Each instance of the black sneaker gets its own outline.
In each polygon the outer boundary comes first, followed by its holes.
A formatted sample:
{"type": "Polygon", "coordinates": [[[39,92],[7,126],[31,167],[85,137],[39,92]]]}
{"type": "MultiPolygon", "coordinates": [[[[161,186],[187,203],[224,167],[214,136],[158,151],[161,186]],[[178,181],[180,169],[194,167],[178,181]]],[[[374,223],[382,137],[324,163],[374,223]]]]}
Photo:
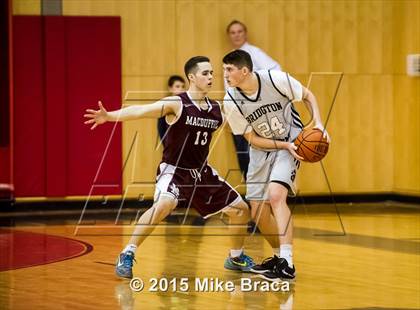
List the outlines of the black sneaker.
{"type": "Polygon", "coordinates": [[[291,268],[288,264],[287,260],[283,258],[280,258],[277,263],[274,267],[272,271],[267,271],[261,274],[261,277],[269,281],[290,280],[291,280],[295,279],[295,275],[296,271],[294,266],[291,268]]]}
{"type": "Polygon", "coordinates": [[[273,257],[265,258],[261,264],[254,265],[250,270],[251,272],[261,274],[265,272],[272,271],[274,267],[278,262],[279,261],[279,257],[275,255],[273,257]]]}

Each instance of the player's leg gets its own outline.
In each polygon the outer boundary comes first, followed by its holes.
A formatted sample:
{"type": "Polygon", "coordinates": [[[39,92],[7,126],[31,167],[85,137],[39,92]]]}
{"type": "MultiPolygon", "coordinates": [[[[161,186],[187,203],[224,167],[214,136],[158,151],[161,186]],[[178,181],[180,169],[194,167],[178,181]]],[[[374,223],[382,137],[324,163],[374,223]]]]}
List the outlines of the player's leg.
{"type": "Polygon", "coordinates": [[[251,257],[244,253],[244,244],[245,238],[247,234],[247,224],[250,219],[250,212],[248,206],[244,200],[240,199],[239,202],[224,209],[223,208],[223,213],[229,217],[229,233],[231,237],[231,248],[229,252],[229,255],[226,259],[224,265],[225,268],[231,270],[235,270],[247,272],[251,270],[251,269],[255,264],[251,257]]]}
{"type": "Polygon", "coordinates": [[[272,270],[277,263],[279,259],[280,247],[279,234],[276,221],[271,211],[271,207],[269,201],[260,201],[254,200],[250,201],[251,207],[251,216],[257,225],[260,231],[271,246],[273,250],[273,256],[268,258],[264,259],[262,263],[254,265],[251,269],[252,272],[257,273],[263,273],[272,270]]]}
{"type": "Polygon", "coordinates": [[[272,272],[268,272],[263,274],[267,280],[282,278],[283,279],[294,279],[295,275],[295,269],[293,263],[293,221],[290,209],[287,203],[287,198],[289,194],[295,194],[295,187],[294,183],[296,172],[299,167],[299,161],[295,160],[289,152],[285,150],[277,151],[276,159],[273,165],[270,177],[270,182],[268,188],[268,196],[270,201],[272,212],[276,220],[278,230],[280,234],[280,259],[272,272]]]}
{"type": "Polygon", "coordinates": [[[210,166],[206,166],[201,173],[201,180],[200,185],[197,189],[193,200],[195,209],[205,218],[221,212],[229,217],[229,230],[232,240],[232,247],[230,250],[229,256],[225,261],[224,267],[231,270],[249,271],[254,264],[253,260],[245,254],[243,249],[245,237],[247,233],[247,224],[250,218],[250,214],[248,206],[243,200],[238,192],[218,175],[217,171],[210,166]]]}
{"type": "Polygon", "coordinates": [[[268,271],[262,274],[264,278],[268,280],[289,279],[295,279],[295,268],[293,264],[292,244],[293,238],[293,222],[290,210],[286,201],[290,187],[286,184],[282,184],[277,182],[271,182],[269,186],[269,191],[270,201],[273,213],[276,220],[278,229],[280,233],[280,259],[274,267],[272,271],[268,271]]]}
{"type": "Polygon", "coordinates": [[[255,149],[251,147],[250,150],[250,161],[247,179],[247,198],[251,203],[251,215],[260,230],[264,235],[265,239],[269,242],[273,250],[273,256],[266,259],[260,264],[256,265],[250,270],[257,273],[262,273],[266,271],[271,270],[278,260],[279,250],[279,244],[277,224],[271,212],[271,209],[268,200],[268,186],[272,167],[275,161],[276,156],[276,152],[267,152],[255,149]]]}
{"type": "Polygon", "coordinates": [[[138,221],[134,231],[130,239],[129,244],[139,246],[145,240],[147,236],[151,234],[155,228],[155,226],[168,216],[177,205],[177,200],[171,197],[166,197],[164,196],[159,199],[160,200],[145,212],[141,216],[138,221]]]}
{"type": "Polygon", "coordinates": [[[232,243],[231,248],[234,249],[243,249],[245,237],[247,233],[247,224],[250,218],[250,212],[246,203],[241,199],[240,202],[234,205],[229,208],[224,209],[222,212],[229,217],[229,233],[232,239],[232,243]]]}
{"type": "Polygon", "coordinates": [[[141,216],[136,224],[134,231],[127,245],[119,255],[116,267],[116,274],[121,277],[128,278],[132,278],[132,268],[136,250],[138,246],[142,244],[145,239],[152,233],[156,226],[158,224],[171,213],[171,211],[177,206],[177,201],[175,198],[166,196],[161,196],[158,201],[141,216]]]}
{"type": "Polygon", "coordinates": [[[280,245],[278,236],[279,234],[277,229],[277,225],[274,217],[271,211],[271,207],[269,201],[261,201],[254,200],[250,201],[251,207],[251,218],[257,225],[264,237],[269,243],[272,247],[275,254],[279,254],[279,247],[280,245]]]}
{"type": "Polygon", "coordinates": [[[173,166],[162,162],[159,166],[153,206],[144,213],[141,216],[128,243],[119,256],[118,256],[116,268],[116,274],[121,277],[128,278],[132,278],[132,267],[136,250],[139,245],[144,241],[146,237],[152,233],[155,228],[155,225],[161,222],[176,207],[182,186],[179,186],[180,180],[185,179],[180,170],[176,172],[176,168],[173,166]]]}
{"type": "Polygon", "coordinates": [[[292,255],[291,251],[283,251],[285,246],[292,247],[293,237],[293,221],[292,217],[291,212],[287,204],[287,198],[289,190],[285,185],[275,182],[271,182],[269,186],[269,194],[271,207],[272,211],[277,223],[277,228],[280,234],[279,238],[280,244],[280,257],[284,258],[288,261],[290,265],[293,265],[292,255]]]}

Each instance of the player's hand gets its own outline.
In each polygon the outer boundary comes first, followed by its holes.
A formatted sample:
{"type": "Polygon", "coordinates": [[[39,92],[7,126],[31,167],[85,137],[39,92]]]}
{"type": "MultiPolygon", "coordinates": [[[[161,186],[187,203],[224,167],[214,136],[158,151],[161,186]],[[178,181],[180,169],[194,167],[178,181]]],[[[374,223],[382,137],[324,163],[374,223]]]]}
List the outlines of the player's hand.
{"type": "Polygon", "coordinates": [[[87,114],[84,114],[84,117],[89,119],[83,123],[85,124],[93,124],[90,129],[92,130],[96,128],[99,125],[104,123],[108,121],[108,113],[104,107],[103,106],[101,101],[98,101],[99,110],[95,110],[89,109],[86,110],[87,114]]]}
{"type": "Polygon", "coordinates": [[[296,150],[299,148],[293,143],[287,143],[286,149],[290,152],[295,159],[299,160],[303,160],[304,158],[300,156],[296,153],[296,150]]]}
{"type": "Polygon", "coordinates": [[[321,130],[323,133],[323,137],[327,139],[328,143],[332,142],[331,141],[330,137],[328,133],[324,127],[321,123],[319,123],[315,125],[314,128],[321,130]]]}

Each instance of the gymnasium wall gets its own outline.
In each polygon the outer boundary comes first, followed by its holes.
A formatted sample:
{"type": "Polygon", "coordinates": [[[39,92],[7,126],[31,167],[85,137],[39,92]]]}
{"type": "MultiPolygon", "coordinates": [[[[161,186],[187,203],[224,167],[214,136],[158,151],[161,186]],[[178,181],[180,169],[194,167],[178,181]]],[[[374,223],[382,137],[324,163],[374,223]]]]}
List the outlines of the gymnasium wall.
{"type": "MultiPolygon", "coordinates": [[[[308,83],[311,72],[340,72],[344,73],[328,125],[333,140],[328,157],[323,163],[333,191],[342,193],[395,192],[420,195],[420,78],[411,78],[406,75],[405,62],[407,53],[420,53],[420,1],[197,1],[63,0],[63,15],[121,16],[122,30],[122,73],[123,97],[129,91],[146,91],[146,93],[129,93],[130,99],[143,99],[143,101],[129,101],[124,103],[146,103],[147,99],[158,98],[164,94],[167,77],[172,74],[181,73],[186,59],[194,55],[203,54],[212,58],[216,77],[214,98],[223,98],[221,59],[230,49],[225,33],[225,26],[233,19],[239,19],[247,24],[249,31],[249,41],[265,50],[287,70],[304,84],[308,83]]],[[[128,159],[124,172],[124,185],[130,185],[127,195],[135,197],[141,192],[147,197],[152,196],[155,173],[162,149],[156,148],[157,132],[154,120],[128,122],[123,125],[123,160],[128,159]]],[[[231,167],[237,168],[233,144],[227,129],[219,133],[210,162],[225,176],[231,167]]],[[[337,74],[321,75],[312,75],[310,87],[318,98],[324,121],[340,78],[337,74]]],[[[320,164],[303,164],[299,178],[301,193],[328,193],[328,188],[320,164]]],[[[14,0],[14,14],[40,14],[40,1],[14,0]]],[[[234,184],[240,184],[239,172],[231,171],[226,178],[234,184]]]]}

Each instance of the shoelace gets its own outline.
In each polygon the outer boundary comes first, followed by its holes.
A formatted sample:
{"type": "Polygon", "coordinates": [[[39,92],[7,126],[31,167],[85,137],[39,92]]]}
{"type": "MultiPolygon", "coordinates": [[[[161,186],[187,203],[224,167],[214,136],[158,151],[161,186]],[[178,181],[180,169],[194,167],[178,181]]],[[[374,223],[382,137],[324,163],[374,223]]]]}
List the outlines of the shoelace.
{"type": "Polygon", "coordinates": [[[199,169],[191,169],[189,170],[191,175],[193,178],[194,179],[198,179],[201,183],[201,175],[199,171],[197,170],[199,169]]]}
{"type": "Polygon", "coordinates": [[[272,257],[268,257],[264,259],[261,264],[263,266],[272,264],[272,261],[276,258],[272,257]]]}
{"type": "Polygon", "coordinates": [[[241,255],[244,261],[251,265],[255,265],[255,264],[252,258],[251,257],[244,254],[241,255]]]}
{"type": "Polygon", "coordinates": [[[136,258],[135,260],[134,256],[127,254],[126,253],[123,259],[123,265],[126,267],[131,267],[129,268],[133,267],[133,261],[136,262],[136,258]]]}

